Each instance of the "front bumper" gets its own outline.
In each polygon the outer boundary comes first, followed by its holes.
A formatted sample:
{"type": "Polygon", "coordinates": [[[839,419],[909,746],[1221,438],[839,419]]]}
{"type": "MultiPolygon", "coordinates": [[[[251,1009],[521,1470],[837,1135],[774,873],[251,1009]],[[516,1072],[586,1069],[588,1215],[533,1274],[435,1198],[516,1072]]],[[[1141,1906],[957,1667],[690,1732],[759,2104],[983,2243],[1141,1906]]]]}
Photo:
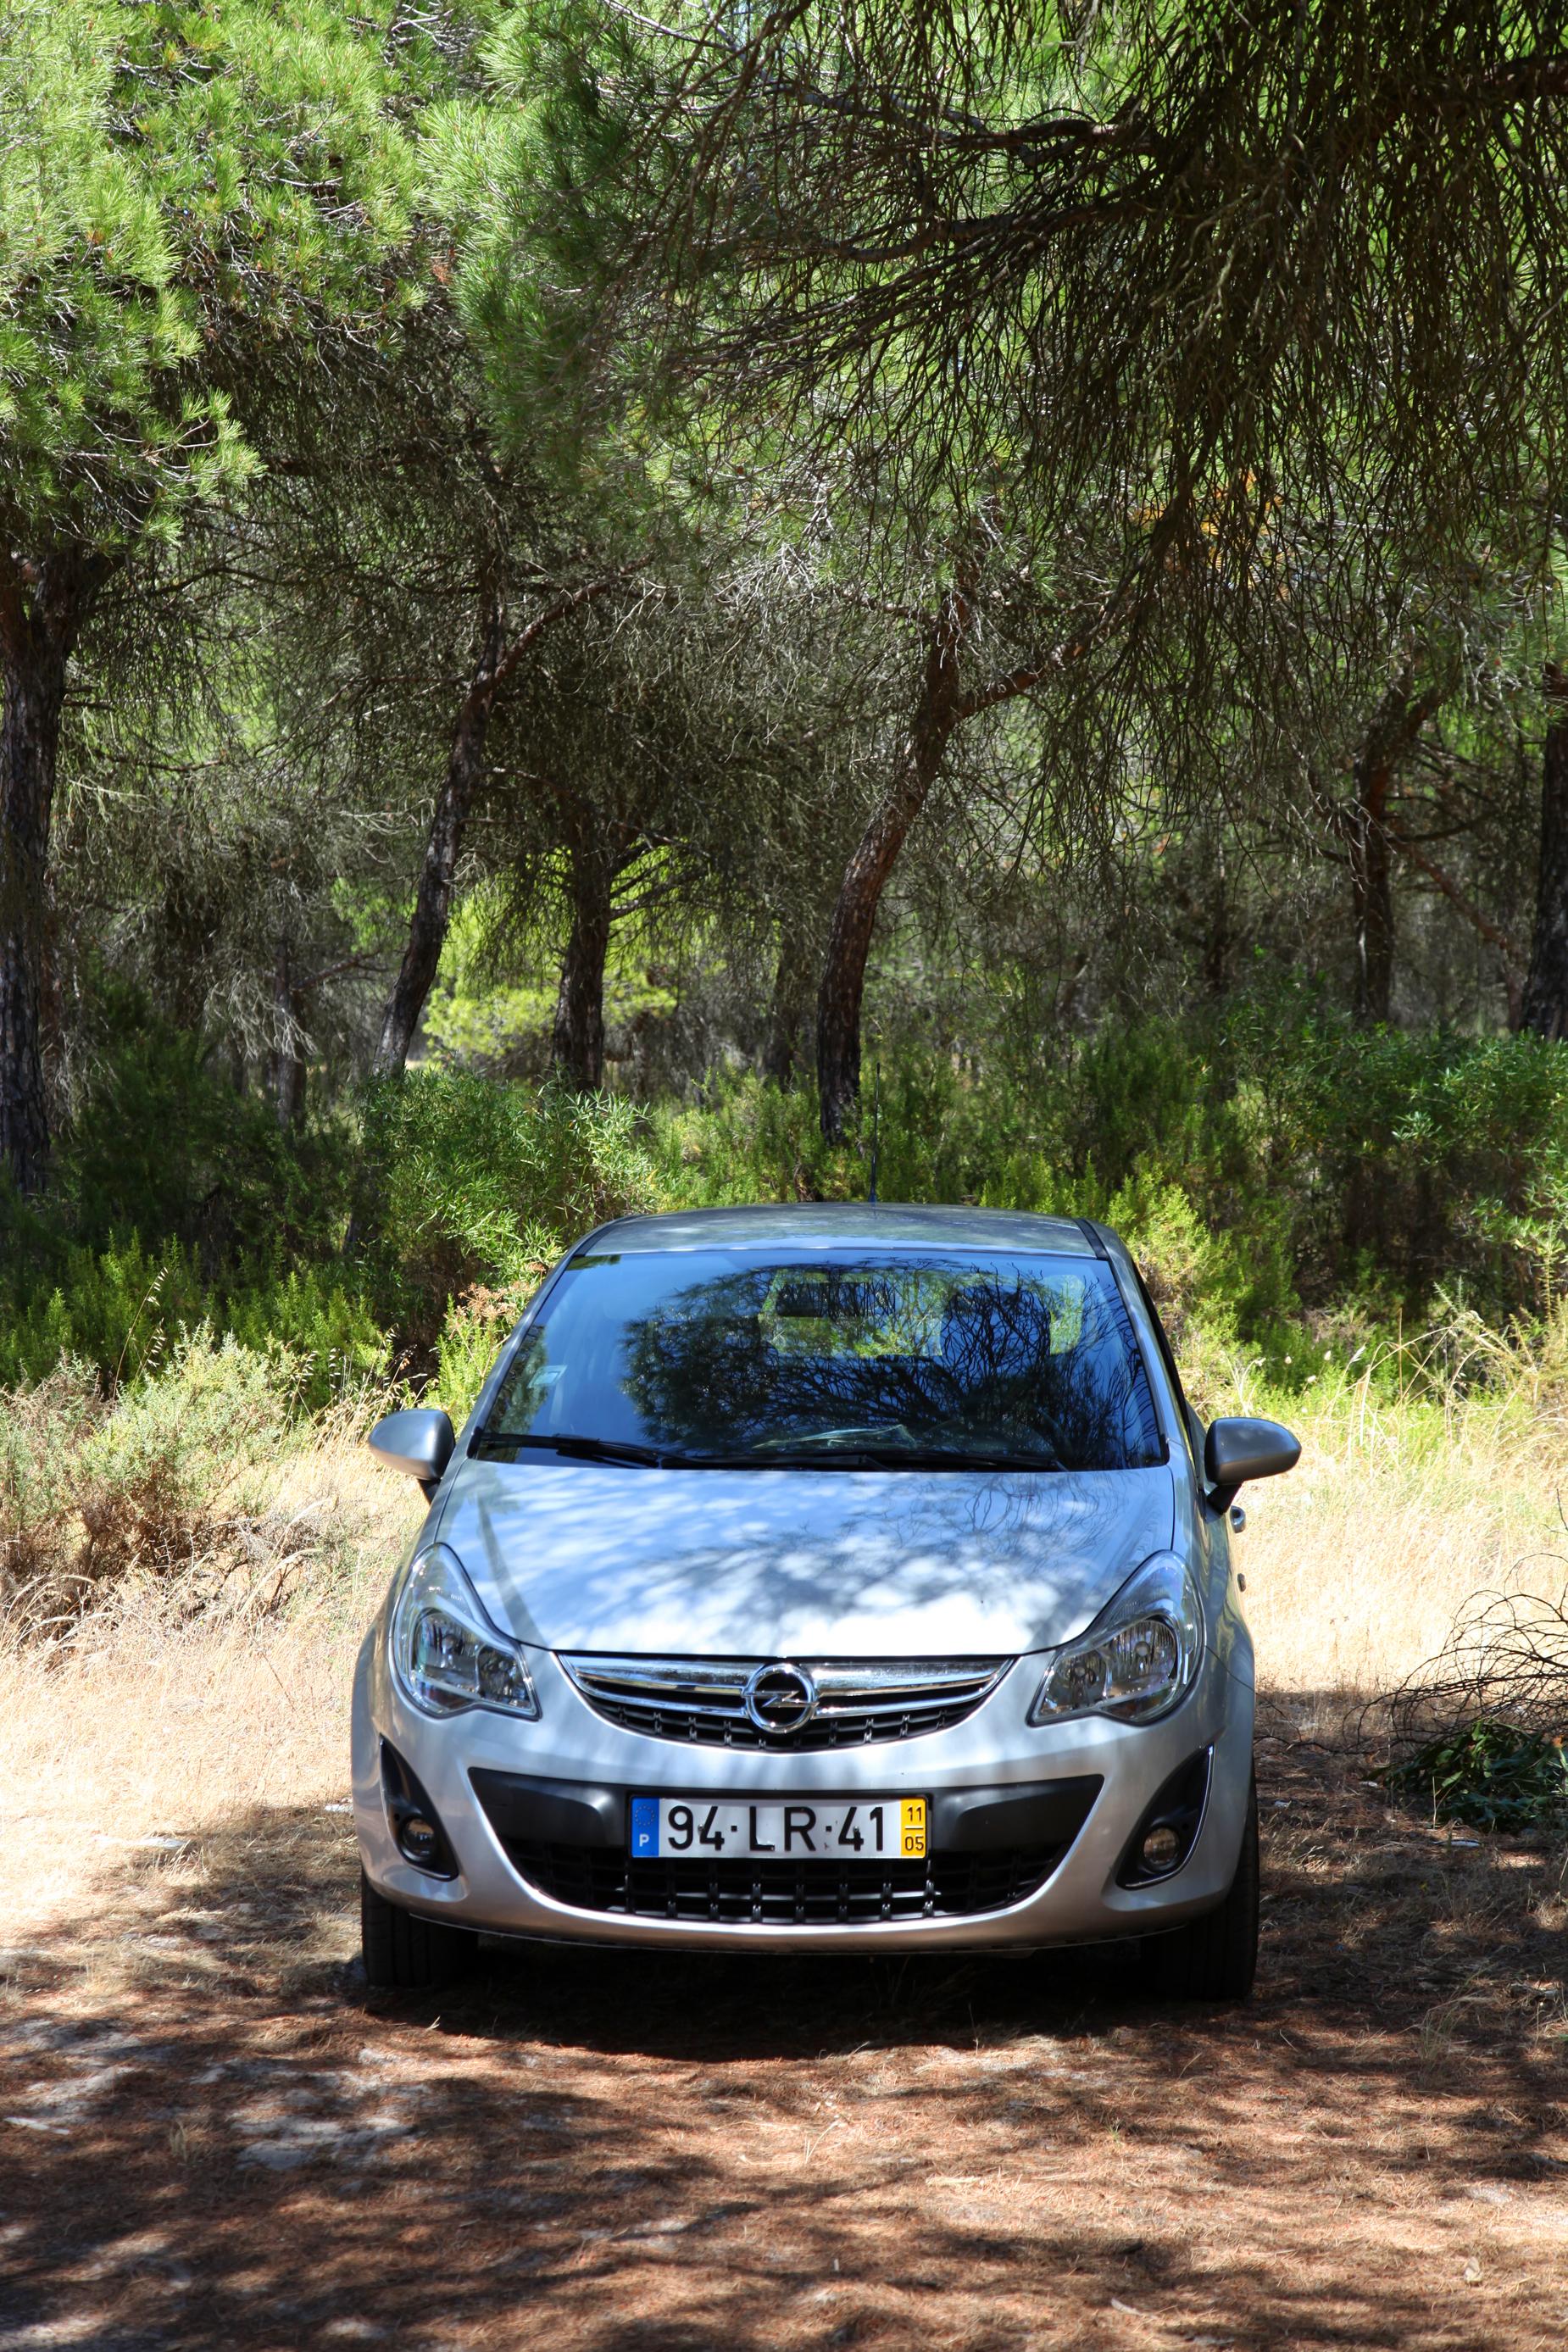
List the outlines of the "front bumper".
{"type": "Polygon", "coordinates": [[[353,1702],[353,1800],[362,1859],[373,1886],[403,1907],[488,1931],[552,1940],[748,1950],[970,1949],[1099,1941],[1159,1932],[1213,1908],[1229,1890],[1241,1845],[1251,1772],[1252,1686],[1211,1651],[1186,1701],[1161,1724],[1135,1727],[1098,1717],[1041,1729],[1025,1720],[1039,1680],[1038,1661],[1020,1658],[992,1696],[961,1725],[919,1738],[795,1756],[688,1745],[631,1732],[598,1717],[549,1653],[529,1653],[542,1717],[530,1724],[479,1711],[437,1723],[412,1710],[386,1671],[379,1633],[371,1634],[359,1655],[353,1702]],[[907,1916],[668,1916],[594,1907],[589,1878],[542,1864],[542,1853],[576,1849],[607,1865],[623,1848],[626,1797],[632,1791],[676,1796],[924,1795],[931,1800],[932,1866],[1026,1846],[1046,1866],[1027,1893],[983,1910],[907,1916]],[[1213,1754],[1202,1827],[1182,1868],[1158,1884],[1128,1888],[1116,1883],[1131,1839],[1162,1784],[1202,1749],[1213,1754]],[[384,1741],[416,1775],[450,1843],[455,1875],[439,1879],[405,1860],[394,1841],[383,1784],[384,1741]]]}

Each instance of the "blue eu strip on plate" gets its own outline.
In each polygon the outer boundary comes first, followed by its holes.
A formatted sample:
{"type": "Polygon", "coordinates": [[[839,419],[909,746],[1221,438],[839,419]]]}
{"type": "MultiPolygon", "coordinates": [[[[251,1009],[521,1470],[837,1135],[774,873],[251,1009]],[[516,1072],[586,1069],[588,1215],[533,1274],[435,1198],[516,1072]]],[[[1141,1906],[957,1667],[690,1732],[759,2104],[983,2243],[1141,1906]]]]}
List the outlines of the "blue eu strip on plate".
{"type": "Polygon", "coordinates": [[[659,1809],[658,1799],[633,1797],[631,1803],[631,1853],[633,1858],[657,1856],[658,1853],[659,1809]]]}

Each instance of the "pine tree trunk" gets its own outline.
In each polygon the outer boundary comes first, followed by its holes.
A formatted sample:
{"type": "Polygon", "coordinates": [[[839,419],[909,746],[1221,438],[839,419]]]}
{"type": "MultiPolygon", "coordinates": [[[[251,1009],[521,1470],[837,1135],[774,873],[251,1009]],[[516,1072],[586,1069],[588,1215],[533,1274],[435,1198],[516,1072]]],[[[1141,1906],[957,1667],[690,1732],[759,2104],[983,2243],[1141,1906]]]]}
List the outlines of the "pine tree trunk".
{"type": "Polygon", "coordinates": [[[1413,700],[1408,675],[1390,688],[1363,741],[1354,766],[1354,801],[1345,815],[1355,932],[1356,965],[1352,994],[1352,1016],[1358,1027],[1390,1022],[1395,939],[1393,886],[1393,850],[1388,820],[1389,803],[1400,763],[1412,748],[1434,704],[1431,694],[1413,700]]]}
{"type": "Polygon", "coordinates": [[[444,950],[466,825],[483,781],[488,732],[497,691],[506,618],[499,592],[488,590],[480,602],[479,656],[453,732],[447,770],[432,816],[407,940],[395,989],[385,1012],[374,1067],[379,1076],[395,1076],[402,1073],[444,950]]]}
{"type": "Polygon", "coordinates": [[[22,1192],[37,1192],[46,1182],[49,1143],[42,1047],[50,832],[68,663],[90,602],[110,567],[97,558],[69,550],[26,563],[12,556],[0,580],[0,1156],[22,1192]]]}
{"type": "Polygon", "coordinates": [[[1215,868],[1210,883],[1210,911],[1204,941],[1203,971],[1205,992],[1213,999],[1222,1001],[1229,994],[1234,942],[1231,926],[1224,842],[1217,845],[1215,868]]]}
{"type": "Polygon", "coordinates": [[[781,926],[768,1027],[762,1057],[763,1073],[785,1090],[791,1086],[810,999],[809,948],[805,928],[793,908],[786,913],[781,926]]]}
{"type": "Polygon", "coordinates": [[[1547,688],[1553,708],[1543,747],[1540,862],[1530,962],[1520,1013],[1520,1025],[1551,1040],[1568,1036],[1568,677],[1553,666],[1547,673],[1547,688]]]}
{"type": "Polygon", "coordinates": [[[1386,796],[1374,781],[1364,797],[1360,789],[1352,814],[1350,855],[1356,947],[1356,960],[1352,1014],[1358,1027],[1390,1022],[1394,955],[1394,923],[1391,856],[1382,817],[1386,796]]]}
{"type": "Polygon", "coordinates": [[[572,926],[563,962],[552,1037],[552,1064],[554,1076],[575,1093],[595,1092],[602,1087],[604,1065],[604,979],[613,919],[613,891],[619,861],[612,844],[604,837],[580,838],[570,847],[572,926]]]}
{"type": "Polygon", "coordinates": [[[967,595],[957,588],[949,592],[930,628],[920,699],[892,784],[868,824],[846,868],[833,913],[818,996],[816,1050],[821,1132],[828,1142],[841,1142],[859,1094],[860,1023],[867,962],[882,893],[900,850],[939,774],[949,740],[961,717],[960,661],[971,614],[967,595]]]}
{"type": "Polygon", "coordinates": [[[300,1045],[302,1000],[293,985],[292,963],[287,940],[279,942],[275,961],[274,997],[279,1037],[272,1056],[275,1111],[279,1129],[287,1132],[303,1118],[306,1086],[306,1063],[300,1045]]]}

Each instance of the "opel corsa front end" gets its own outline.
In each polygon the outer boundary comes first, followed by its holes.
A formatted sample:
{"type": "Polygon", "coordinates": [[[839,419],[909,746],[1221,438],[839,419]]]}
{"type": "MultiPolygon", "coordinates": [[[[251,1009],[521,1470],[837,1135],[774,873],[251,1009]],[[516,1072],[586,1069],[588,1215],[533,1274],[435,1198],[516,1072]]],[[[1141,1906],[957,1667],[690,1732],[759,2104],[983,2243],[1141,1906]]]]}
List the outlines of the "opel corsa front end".
{"type": "Polygon", "coordinates": [[[1240,1482],[1290,1467],[1296,1441],[1268,1422],[1196,1422],[1136,1267],[1112,1234],[1086,1222],[960,1210],[842,1206],[718,1211],[619,1221],[591,1234],[554,1270],[506,1345],[461,1434],[432,1412],[392,1415],[370,1442],[425,1486],[431,1507],[359,1657],[353,1705],[353,1772],[368,1974],[384,1986],[441,1983],[470,1957],[478,1934],[685,1948],[898,1951],[1141,1939],[1153,1986],[1176,1995],[1242,1998],[1252,1984],[1258,1915],[1252,1653],[1229,1558],[1229,1509],[1240,1482]]]}

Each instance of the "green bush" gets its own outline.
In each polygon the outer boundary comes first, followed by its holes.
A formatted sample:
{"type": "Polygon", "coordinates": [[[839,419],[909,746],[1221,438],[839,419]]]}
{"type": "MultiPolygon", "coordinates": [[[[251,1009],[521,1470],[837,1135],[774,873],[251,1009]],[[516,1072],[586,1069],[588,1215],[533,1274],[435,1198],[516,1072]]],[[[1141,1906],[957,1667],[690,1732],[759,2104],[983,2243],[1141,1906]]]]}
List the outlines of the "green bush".
{"type": "Polygon", "coordinates": [[[1504,1722],[1482,1718],[1429,1742],[1387,1771],[1384,1778],[1391,1793],[1430,1811],[1436,1820],[1488,1830],[1517,1832],[1543,1828],[1560,1831],[1568,1824],[1568,1761],[1562,1736],[1523,1729],[1504,1722]]]}
{"type": "Polygon", "coordinates": [[[488,1327],[461,1303],[477,1292],[521,1298],[565,1244],[606,1217],[653,1208],[866,1196],[876,1088],[879,1196],[886,1200],[946,1201],[1104,1218],[1126,1234],[1176,1328],[1261,1356],[1279,1385],[1307,1359],[1311,1328],[1354,1345],[1437,1313],[1543,1326],[1568,1289],[1568,1048],[1538,1040],[1353,1031],[1300,992],[1101,1031],[1033,1056],[998,1053],[963,1068],[931,1047],[904,1046],[868,1071],[858,1130],[842,1148],[823,1145],[810,1087],[785,1093],[747,1072],[714,1078],[700,1103],[647,1105],[428,1068],[367,1087],[298,1135],[280,1136],[267,1104],[238,1094],[194,1042],[132,1023],[107,1043],[99,1084],[59,1150],[58,1184],[42,1207],[0,1192],[0,1384],[37,1381],[64,1357],[88,1362],[109,1386],[156,1366],[183,1329],[207,1323],[255,1348],[279,1344],[302,1361],[312,1404],[397,1360],[460,1398],[471,1393],[488,1327]]]}
{"type": "Polygon", "coordinates": [[[478,1285],[448,1305],[436,1350],[436,1372],[426,1401],[443,1406],[459,1427],[468,1415],[505,1339],[527,1304],[537,1284],[528,1279],[496,1290],[478,1285]]]}
{"type": "Polygon", "coordinates": [[[110,1386],[136,1375],[163,1351],[169,1329],[205,1319],[211,1301],[187,1251],[174,1242],[155,1257],[133,1233],[122,1242],[111,1241],[100,1248],[69,1243],[51,1250],[41,1273],[15,1256],[8,1265],[6,1311],[0,1324],[0,1383],[9,1385],[39,1381],[64,1358],[85,1362],[110,1386]]]}
{"type": "Polygon", "coordinates": [[[64,1358],[87,1364],[110,1391],[156,1365],[184,1331],[205,1324],[237,1333],[254,1347],[282,1345],[305,1364],[304,1394],[315,1404],[385,1362],[388,1344],[361,1272],[340,1257],[357,1155],[355,1122],[346,1108],[285,1136],[267,1102],[238,1091],[199,1040],[160,1026],[137,1002],[107,993],[96,1076],[75,1122],[59,1139],[49,1192],[41,1202],[23,1202],[0,1180],[0,1387],[40,1381],[64,1358]]]}
{"type": "Polygon", "coordinates": [[[286,1448],[300,1412],[303,1370],[297,1360],[275,1345],[260,1349],[247,1347],[231,1335],[216,1341],[207,1327],[182,1335],[165,1364],[126,1387],[81,1445],[78,1466],[89,1482],[114,1486],[140,1485],[154,1478],[173,1504],[184,1510],[200,1507],[258,1467],[273,1465],[286,1448]]]}
{"type": "Polygon", "coordinates": [[[99,1244],[132,1232],[183,1246],[209,1279],[224,1268],[268,1255],[289,1260],[328,1253],[339,1245],[349,1213],[355,1126],[348,1110],[332,1110],[285,1133],[263,1096],[239,1090],[205,1040],[160,1024],[140,1002],[110,992],[93,1078],[75,1121],[58,1141],[49,1211],[50,1224],[80,1242],[99,1244]]]}
{"type": "Polygon", "coordinates": [[[364,1100],[363,1249],[404,1331],[416,1344],[434,1345],[449,1300],[478,1283],[504,1286],[531,1283],[572,1238],[608,1218],[663,1205],[658,1172],[639,1136],[639,1112],[625,1098],[587,1097],[470,1075],[419,1070],[371,1087],[364,1100]]]}
{"type": "Polygon", "coordinates": [[[1418,1315],[1438,1287],[1466,1288],[1494,1318],[1544,1309],[1562,1279],[1558,1267],[1568,1210],[1568,1061],[1562,1047],[1528,1034],[1477,1040],[1445,1033],[1356,1032],[1310,1018],[1281,1033],[1250,1014],[1238,1017],[1229,1042],[1236,1110],[1256,1187],[1270,1183],[1289,1203],[1303,1296],[1316,1303],[1353,1293],[1384,1314],[1395,1305],[1418,1315]]]}
{"type": "MultiPolygon", "coordinates": [[[[954,1200],[1105,1217],[1140,1245],[1184,1263],[1183,1290],[1195,1311],[1226,1318],[1248,1341],[1281,1328],[1304,1310],[1360,1313],[1371,1324],[1421,1317],[1440,1292],[1466,1297],[1500,1326],[1515,1315],[1541,1316],[1568,1284],[1568,1050],[1527,1034],[1487,1039],[1354,1029],[1290,1000],[1238,1005],[1226,1013],[1111,1026],[1019,1072],[1001,1065],[963,1076],[941,1055],[909,1055],[882,1070],[879,1161],[882,1198],[954,1200]]],[[[712,1089],[705,1107],[657,1118],[664,1181],[679,1197],[721,1200],[863,1194],[868,1171],[869,1084],[856,1149],[834,1155],[817,1142],[810,1092],[786,1098],[748,1077],[712,1089]]]]}
{"type": "Polygon", "coordinates": [[[71,1244],[55,1256],[48,1288],[15,1281],[0,1328],[0,1387],[38,1381],[64,1359],[88,1365],[110,1391],[156,1367],[184,1333],[203,1326],[231,1333],[254,1349],[283,1349],[296,1364],[302,1400],[319,1407],[355,1381],[384,1371],[389,1358],[388,1339],[351,1270],[332,1263],[277,1273],[267,1266],[212,1281],[204,1281],[188,1249],[173,1241],[156,1256],[134,1234],[99,1249],[71,1244]]]}

